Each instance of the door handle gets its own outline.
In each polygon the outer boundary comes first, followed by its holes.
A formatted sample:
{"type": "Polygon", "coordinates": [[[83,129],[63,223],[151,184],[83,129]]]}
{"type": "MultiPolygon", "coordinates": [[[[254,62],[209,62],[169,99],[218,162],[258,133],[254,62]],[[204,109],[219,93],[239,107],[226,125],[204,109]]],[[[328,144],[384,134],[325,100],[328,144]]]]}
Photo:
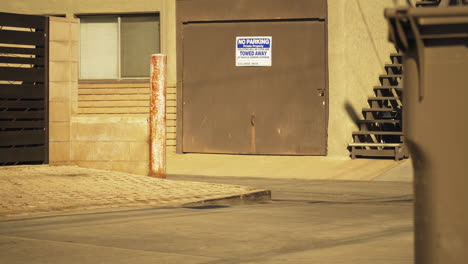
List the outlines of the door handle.
{"type": "Polygon", "coordinates": [[[251,116],[251,121],[250,119],[251,125],[251,126],[255,126],[255,116],[253,113],[251,116]]]}

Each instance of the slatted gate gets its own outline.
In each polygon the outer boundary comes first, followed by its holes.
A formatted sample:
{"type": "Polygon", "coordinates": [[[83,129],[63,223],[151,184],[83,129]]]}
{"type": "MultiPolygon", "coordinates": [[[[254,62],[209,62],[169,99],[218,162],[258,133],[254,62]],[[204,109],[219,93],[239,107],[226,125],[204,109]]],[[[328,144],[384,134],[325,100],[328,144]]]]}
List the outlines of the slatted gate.
{"type": "Polygon", "coordinates": [[[48,163],[48,17],[38,16],[4,13],[0,13],[0,165],[43,164],[48,163]]]}

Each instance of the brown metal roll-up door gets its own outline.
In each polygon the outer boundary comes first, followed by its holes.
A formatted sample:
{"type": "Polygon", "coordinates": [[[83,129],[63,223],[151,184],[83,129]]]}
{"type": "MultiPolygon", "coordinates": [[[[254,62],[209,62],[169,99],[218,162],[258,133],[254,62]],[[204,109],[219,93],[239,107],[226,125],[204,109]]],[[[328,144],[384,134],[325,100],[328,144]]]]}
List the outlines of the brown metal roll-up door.
{"type": "Polygon", "coordinates": [[[326,23],[322,20],[299,20],[212,22],[187,23],[182,26],[183,77],[182,152],[260,154],[315,155],[326,155],[328,102],[327,97],[326,66],[326,23]],[[236,67],[236,36],[272,36],[272,67],[236,67]]]}

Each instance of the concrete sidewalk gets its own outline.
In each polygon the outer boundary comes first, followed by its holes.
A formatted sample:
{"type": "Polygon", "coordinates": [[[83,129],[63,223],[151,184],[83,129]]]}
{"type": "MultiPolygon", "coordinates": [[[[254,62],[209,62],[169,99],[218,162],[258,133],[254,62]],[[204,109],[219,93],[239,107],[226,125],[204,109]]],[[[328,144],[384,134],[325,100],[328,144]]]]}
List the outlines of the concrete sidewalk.
{"type": "Polygon", "coordinates": [[[168,174],[184,176],[182,175],[225,177],[252,177],[278,179],[332,180],[397,181],[411,182],[413,179],[413,174],[410,160],[395,161],[391,159],[358,159],[352,160],[346,157],[304,156],[282,156],[248,155],[204,154],[176,154],[172,153],[168,155],[168,174]]]}
{"type": "Polygon", "coordinates": [[[227,200],[226,202],[238,203],[247,202],[251,200],[258,201],[269,200],[271,196],[269,191],[242,186],[183,181],[164,180],[145,176],[116,172],[81,168],[74,166],[66,166],[56,167],[44,165],[38,166],[24,166],[0,167],[0,216],[25,215],[76,210],[106,209],[132,207],[168,207],[199,204],[227,200]]]}

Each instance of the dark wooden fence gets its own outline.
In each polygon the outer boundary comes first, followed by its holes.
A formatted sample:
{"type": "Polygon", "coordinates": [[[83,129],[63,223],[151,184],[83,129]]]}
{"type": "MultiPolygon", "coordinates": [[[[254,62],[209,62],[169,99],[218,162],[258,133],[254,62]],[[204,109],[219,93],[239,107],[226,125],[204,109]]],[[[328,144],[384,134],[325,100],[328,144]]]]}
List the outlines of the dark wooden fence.
{"type": "Polygon", "coordinates": [[[0,13],[0,165],[43,164],[48,162],[48,18],[43,16],[22,15],[18,14],[0,13]]]}

